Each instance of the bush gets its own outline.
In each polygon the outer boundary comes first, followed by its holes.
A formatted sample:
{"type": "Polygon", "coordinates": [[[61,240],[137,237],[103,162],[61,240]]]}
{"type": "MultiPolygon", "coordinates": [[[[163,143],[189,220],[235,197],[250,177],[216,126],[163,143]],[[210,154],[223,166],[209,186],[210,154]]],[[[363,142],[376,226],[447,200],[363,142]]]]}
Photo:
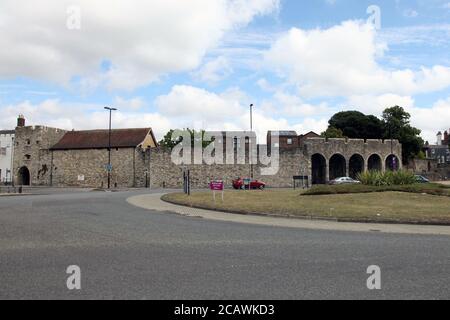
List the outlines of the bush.
{"type": "Polygon", "coordinates": [[[443,185],[435,184],[429,183],[431,184],[420,184],[398,185],[393,185],[389,186],[387,185],[377,186],[360,184],[350,185],[325,185],[315,186],[302,194],[306,196],[317,195],[355,194],[362,193],[385,192],[401,192],[427,194],[441,196],[450,196],[449,188],[443,185]]]}
{"type": "Polygon", "coordinates": [[[414,174],[408,171],[387,171],[383,173],[379,171],[369,171],[367,172],[361,173],[358,175],[358,179],[363,185],[374,186],[383,186],[406,185],[411,185],[417,182],[414,174]]]}

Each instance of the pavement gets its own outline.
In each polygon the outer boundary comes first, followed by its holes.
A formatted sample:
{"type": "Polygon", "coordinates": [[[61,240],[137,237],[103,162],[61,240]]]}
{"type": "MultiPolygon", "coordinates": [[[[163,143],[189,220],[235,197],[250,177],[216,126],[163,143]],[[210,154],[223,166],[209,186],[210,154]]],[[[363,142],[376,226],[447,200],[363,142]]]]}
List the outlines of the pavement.
{"type": "Polygon", "coordinates": [[[148,210],[130,204],[126,199],[149,194],[160,194],[161,191],[134,190],[111,193],[74,191],[19,197],[1,197],[0,202],[0,299],[259,299],[448,299],[450,295],[450,238],[446,235],[407,234],[299,228],[208,219],[152,209],[148,210]],[[66,285],[68,277],[66,268],[75,264],[81,268],[81,290],[69,290],[66,285]],[[381,270],[381,290],[368,290],[366,283],[368,278],[367,267],[377,265],[381,270]]]}
{"type": "Polygon", "coordinates": [[[450,226],[430,226],[399,224],[352,223],[337,222],[324,220],[312,220],[289,218],[272,217],[268,216],[242,215],[187,207],[170,204],[161,200],[162,194],[153,194],[149,195],[142,195],[131,197],[127,199],[129,203],[142,208],[162,212],[170,212],[179,214],[188,217],[204,218],[209,220],[224,221],[239,223],[252,224],[270,226],[285,227],[301,229],[328,230],[362,232],[397,233],[406,234],[416,234],[445,235],[450,236],[450,226]]]}

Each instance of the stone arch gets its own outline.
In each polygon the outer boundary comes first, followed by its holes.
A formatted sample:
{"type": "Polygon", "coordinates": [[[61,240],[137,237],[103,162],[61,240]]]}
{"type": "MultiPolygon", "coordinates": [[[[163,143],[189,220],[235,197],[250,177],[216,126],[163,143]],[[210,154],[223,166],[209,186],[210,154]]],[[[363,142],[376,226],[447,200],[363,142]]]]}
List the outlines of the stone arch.
{"type": "Polygon", "coordinates": [[[31,181],[30,180],[30,174],[29,169],[25,166],[24,166],[20,168],[18,174],[18,184],[21,185],[29,186],[31,181]]]}
{"type": "Polygon", "coordinates": [[[326,184],[326,178],[327,180],[326,173],[327,166],[326,163],[326,158],[321,154],[315,154],[311,157],[312,171],[312,184],[326,184]]]}
{"type": "Polygon", "coordinates": [[[337,178],[344,177],[346,176],[346,160],[344,156],[340,154],[335,154],[330,158],[329,163],[329,180],[333,180],[337,178]]]}
{"type": "Polygon", "coordinates": [[[354,154],[349,160],[349,176],[354,179],[358,179],[357,178],[359,174],[364,172],[365,164],[364,157],[359,154],[354,154]]]}
{"type": "Polygon", "coordinates": [[[398,157],[396,155],[392,154],[386,158],[385,163],[386,170],[393,171],[398,171],[400,168],[400,161],[398,157]]]}
{"type": "Polygon", "coordinates": [[[382,165],[382,161],[381,157],[377,154],[372,154],[368,159],[368,170],[371,171],[381,171],[383,170],[382,165]]]}

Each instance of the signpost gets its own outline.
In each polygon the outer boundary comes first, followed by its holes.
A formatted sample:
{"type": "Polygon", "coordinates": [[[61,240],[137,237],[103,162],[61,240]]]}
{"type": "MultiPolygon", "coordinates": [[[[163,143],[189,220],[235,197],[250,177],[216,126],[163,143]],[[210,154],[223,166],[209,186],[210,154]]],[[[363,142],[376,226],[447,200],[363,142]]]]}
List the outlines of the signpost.
{"type": "Polygon", "coordinates": [[[309,177],[307,176],[294,176],[293,179],[294,191],[297,187],[297,182],[301,181],[301,187],[302,189],[309,188],[309,177]],[[305,183],[306,180],[306,185],[305,183]]]}
{"type": "Polygon", "coordinates": [[[251,190],[251,179],[249,178],[244,178],[243,180],[244,186],[244,190],[246,189],[251,190]]]}
{"type": "Polygon", "coordinates": [[[210,188],[213,192],[213,197],[215,203],[216,200],[216,191],[220,191],[221,193],[222,203],[224,200],[224,181],[222,180],[218,180],[216,181],[211,181],[210,184],[210,188]]]}

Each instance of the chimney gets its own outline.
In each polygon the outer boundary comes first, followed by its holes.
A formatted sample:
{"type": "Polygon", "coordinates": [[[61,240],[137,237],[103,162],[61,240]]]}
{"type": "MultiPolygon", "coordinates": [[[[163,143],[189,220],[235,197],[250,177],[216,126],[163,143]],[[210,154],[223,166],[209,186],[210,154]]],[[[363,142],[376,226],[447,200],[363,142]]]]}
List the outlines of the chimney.
{"type": "Polygon", "coordinates": [[[24,127],[25,125],[25,118],[22,114],[18,116],[17,123],[17,127],[24,127]]]}
{"type": "Polygon", "coordinates": [[[437,144],[438,146],[442,145],[442,133],[439,131],[437,135],[437,144]]]}

